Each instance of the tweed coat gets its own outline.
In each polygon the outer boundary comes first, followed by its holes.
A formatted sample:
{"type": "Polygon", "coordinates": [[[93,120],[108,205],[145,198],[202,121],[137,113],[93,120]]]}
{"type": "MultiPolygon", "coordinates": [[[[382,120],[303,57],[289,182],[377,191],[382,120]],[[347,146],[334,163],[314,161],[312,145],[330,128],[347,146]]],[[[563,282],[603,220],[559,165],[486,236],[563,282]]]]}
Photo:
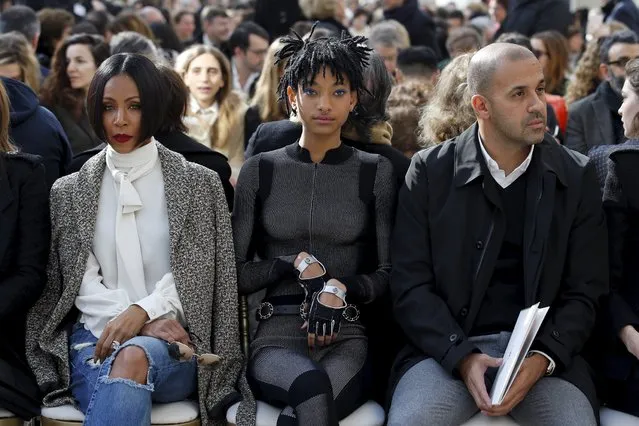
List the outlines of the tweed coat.
{"type": "MultiPolygon", "coordinates": [[[[227,406],[243,397],[237,424],[254,424],[254,401],[245,378],[245,362],[240,348],[237,285],[231,226],[223,189],[217,174],[196,164],[187,162],[181,155],[172,152],[158,143],[158,151],[164,180],[170,235],[171,266],[189,330],[202,339],[199,351],[216,353],[222,357],[221,363],[212,368],[198,368],[198,393],[202,425],[223,425],[227,406]]],[[[87,161],[80,171],[60,179],[54,184],[51,193],[52,240],[44,293],[28,315],[26,340],[28,360],[43,393],[45,406],[76,404],[69,390],[70,381],[68,347],[70,328],[79,314],[74,305],[85,270],[88,255],[92,245],[98,208],[99,190],[104,173],[106,150],[87,161]]]]}

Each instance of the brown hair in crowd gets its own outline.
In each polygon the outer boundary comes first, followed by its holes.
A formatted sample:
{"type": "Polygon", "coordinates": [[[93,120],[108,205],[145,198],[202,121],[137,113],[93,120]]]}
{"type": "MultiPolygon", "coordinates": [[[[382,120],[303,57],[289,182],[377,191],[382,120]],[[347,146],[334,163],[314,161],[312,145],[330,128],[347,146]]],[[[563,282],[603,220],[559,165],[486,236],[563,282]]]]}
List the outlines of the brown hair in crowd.
{"type": "Polygon", "coordinates": [[[74,15],[64,9],[56,8],[45,8],[38,11],[37,16],[41,26],[40,38],[38,42],[37,53],[45,55],[49,57],[53,56],[55,52],[55,42],[61,40],[64,34],[65,29],[73,26],[75,22],[74,15]]]}
{"type": "Polygon", "coordinates": [[[112,21],[107,25],[107,29],[110,33],[115,34],[126,31],[131,31],[136,32],[146,37],[151,40],[155,40],[155,37],[151,29],[136,13],[126,12],[120,14],[112,21]]]}
{"type": "Polygon", "coordinates": [[[546,92],[552,94],[564,95],[564,87],[566,75],[569,65],[569,50],[566,38],[560,33],[556,31],[544,31],[539,33],[534,34],[532,38],[542,41],[548,56],[548,69],[543,71],[546,81],[546,92]]]}
{"type": "Polygon", "coordinates": [[[110,56],[110,51],[109,47],[101,36],[85,34],[78,34],[67,38],[57,51],[53,59],[51,72],[45,81],[41,91],[40,99],[43,105],[49,107],[59,105],[71,112],[78,119],[81,115],[86,94],[82,89],[72,89],[67,72],[67,65],[66,52],[69,47],[76,44],[87,45],[92,54],[95,63],[96,69],[110,56]]]}

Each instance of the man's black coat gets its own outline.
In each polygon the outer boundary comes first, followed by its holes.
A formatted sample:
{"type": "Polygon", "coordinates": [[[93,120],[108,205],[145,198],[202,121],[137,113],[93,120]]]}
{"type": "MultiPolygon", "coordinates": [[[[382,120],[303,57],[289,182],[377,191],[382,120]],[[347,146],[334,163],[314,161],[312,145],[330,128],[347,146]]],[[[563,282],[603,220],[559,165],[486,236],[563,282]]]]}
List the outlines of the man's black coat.
{"type": "MultiPolygon", "coordinates": [[[[458,362],[477,348],[467,339],[495,266],[506,228],[505,216],[500,206],[497,185],[490,175],[480,150],[476,124],[456,138],[415,155],[400,193],[392,246],[393,269],[391,287],[395,316],[410,342],[394,367],[400,375],[421,359],[432,357],[450,373],[456,375],[458,362]]],[[[527,174],[526,210],[523,247],[525,299],[526,307],[538,302],[550,310],[534,344],[553,358],[557,364],[556,374],[576,385],[596,407],[594,386],[588,373],[589,367],[579,355],[593,328],[600,297],[608,292],[607,236],[596,172],[585,156],[562,147],[547,134],[544,141],[536,146],[527,174]]]]}

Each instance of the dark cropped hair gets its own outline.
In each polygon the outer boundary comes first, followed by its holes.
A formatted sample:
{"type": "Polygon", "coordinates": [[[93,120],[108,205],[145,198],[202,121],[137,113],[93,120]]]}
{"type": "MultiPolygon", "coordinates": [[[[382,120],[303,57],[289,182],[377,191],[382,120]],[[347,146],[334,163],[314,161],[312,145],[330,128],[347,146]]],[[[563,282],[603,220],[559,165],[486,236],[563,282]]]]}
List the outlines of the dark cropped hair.
{"type": "Polygon", "coordinates": [[[628,30],[624,30],[622,31],[616,32],[605,38],[601,44],[600,51],[600,60],[602,64],[608,64],[609,60],[609,52],[613,45],[618,43],[627,44],[639,44],[639,37],[634,31],[628,30]]]}
{"type": "Polygon", "coordinates": [[[195,16],[196,14],[188,10],[186,10],[182,9],[182,10],[177,11],[173,17],[173,23],[175,24],[179,24],[183,17],[187,15],[189,15],[193,16],[195,21],[195,16]]]}
{"type": "Polygon", "coordinates": [[[39,34],[41,29],[40,22],[34,10],[27,6],[20,5],[16,5],[8,8],[0,14],[0,33],[4,34],[13,31],[21,32],[31,44],[38,33],[39,34]]]}
{"type": "Polygon", "coordinates": [[[101,36],[86,34],[77,34],[67,38],[56,52],[53,58],[51,72],[45,81],[40,93],[42,102],[44,106],[51,107],[59,105],[74,113],[77,117],[81,113],[85,94],[81,89],[72,89],[66,69],[67,65],[66,53],[68,48],[74,44],[87,45],[93,57],[96,68],[100,66],[110,55],[110,50],[108,45],[101,36]]]}
{"type": "Polygon", "coordinates": [[[404,76],[412,77],[413,76],[421,76],[429,78],[434,73],[438,71],[438,59],[437,55],[430,47],[422,46],[412,46],[400,51],[397,60],[398,67],[404,76]]]}
{"type": "Polygon", "coordinates": [[[310,41],[317,22],[312,28],[309,40],[304,41],[299,34],[284,37],[281,43],[282,47],[276,56],[276,64],[288,60],[287,65],[278,87],[279,100],[286,106],[287,112],[291,113],[287,93],[288,86],[297,91],[299,87],[305,88],[311,85],[318,73],[323,73],[328,69],[334,74],[338,83],[343,83],[346,77],[349,82],[351,90],[355,91],[359,97],[364,93],[368,92],[365,85],[363,71],[368,64],[369,52],[373,49],[366,47],[366,37],[351,37],[345,32],[338,38],[321,38],[310,41]]]}
{"type": "Polygon", "coordinates": [[[523,47],[527,49],[532,52],[533,50],[530,38],[526,36],[516,32],[507,32],[509,33],[504,33],[499,36],[495,42],[500,43],[506,43],[515,44],[523,47]]]}
{"type": "Polygon", "coordinates": [[[254,22],[246,21],[237,26],[229,38],[229,45],[232,52],[238,47],[245,52],[249,47],[249,39],[251,34],[257,36],[270,42],[269,33],[263,28],[254,22]]]}
{"type": "Polygon", "coordinates": [[[103,126],[103,116],[104,110],[103,103],[104,89],[109,80],[119,75],[128,75],[135,83],[139,92],[141,108],[141,133],[139,143],[146,141],[157,133],[162,133],[183,129],[180,115],[176,123],[176,110],[184,111],[180,103],[186,104],[185,95],[180,95],[175,89],[175,84],[167,71],[158,67],[149,59],[142,55],[127,53],[113,55],[105,61],[97,71],[88,90],[87,105],[88,118],[93,129],[98,137],[106,139],[103,126]]]}

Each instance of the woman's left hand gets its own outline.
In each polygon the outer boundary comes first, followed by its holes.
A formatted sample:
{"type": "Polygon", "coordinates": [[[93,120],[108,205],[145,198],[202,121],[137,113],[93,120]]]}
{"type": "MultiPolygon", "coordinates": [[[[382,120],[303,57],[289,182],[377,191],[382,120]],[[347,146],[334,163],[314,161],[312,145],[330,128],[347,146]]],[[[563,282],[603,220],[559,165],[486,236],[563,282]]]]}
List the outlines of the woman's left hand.
{"type": "Polygon", "coordinates": [[[149,319],[147,312],[141,307],[137,305],[132,305],[115,318],[108,322],[97,343],[94,355],[94,360],[102,362],[115,350],[113,343],[116,342],[120,345],[137,335],[149,319]]]}

